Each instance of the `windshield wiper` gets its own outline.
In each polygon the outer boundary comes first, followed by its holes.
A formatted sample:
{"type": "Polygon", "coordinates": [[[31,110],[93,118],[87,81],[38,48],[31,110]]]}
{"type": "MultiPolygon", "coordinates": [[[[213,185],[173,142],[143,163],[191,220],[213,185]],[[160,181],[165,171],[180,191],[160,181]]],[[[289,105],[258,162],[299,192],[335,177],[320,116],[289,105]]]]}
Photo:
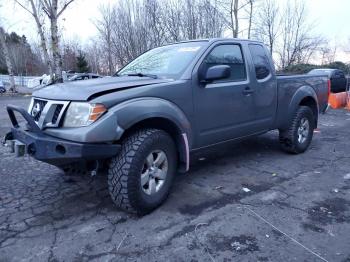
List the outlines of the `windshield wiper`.
{"type": "Polygon", "coordinates": [[[133,76],[144,77],[148,77],[156,79],[158,78],[158,76],[153,74],[145,74],[140,72],[138,73],[131,73],[126,75],[129,76],[133,76]]]}

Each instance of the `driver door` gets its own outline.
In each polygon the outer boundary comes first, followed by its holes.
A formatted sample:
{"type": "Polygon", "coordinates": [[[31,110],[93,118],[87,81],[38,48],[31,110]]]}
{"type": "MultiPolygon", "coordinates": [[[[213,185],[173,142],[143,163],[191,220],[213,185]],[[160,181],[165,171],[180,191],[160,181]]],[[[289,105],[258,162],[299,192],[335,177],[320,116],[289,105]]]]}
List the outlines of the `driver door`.
{"type": "Polygon", "coordinates": [[[197,148],[203,147],[235,138],[246,136],[256,131],[252,127],[255,115],[254,108],[254,90],[250,83],[248,75],[248,71],[243,54],[241,45],[233,43],[218,44],[209,49],[198,67],[194,72],[195,76],[193,77],[194,109],[197,136],[196,143],[197,148]],[[231,69],[230,76],[224,79],[216,80],[208,83],[204,79],[208,68],[218,65],[228,65],[231,69]]]}

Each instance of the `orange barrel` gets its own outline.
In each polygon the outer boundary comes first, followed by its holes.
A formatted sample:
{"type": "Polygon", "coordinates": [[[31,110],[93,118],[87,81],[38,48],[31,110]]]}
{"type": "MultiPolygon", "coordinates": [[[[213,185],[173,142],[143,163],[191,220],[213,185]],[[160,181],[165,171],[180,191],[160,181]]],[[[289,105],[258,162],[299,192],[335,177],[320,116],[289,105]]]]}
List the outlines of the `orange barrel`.
{"type": "Polygon", "coordinates": [[[348,93],[347,100],[347,102],[346,109],[350,110],[350,93],[348,93]]]}
{"type": "Polygon", "coordinates": [[[333,109],[337,109],[346,107],[347,105],[347,92],[343,92],[339,93],[330,93],[328,102],[333,109]]]}

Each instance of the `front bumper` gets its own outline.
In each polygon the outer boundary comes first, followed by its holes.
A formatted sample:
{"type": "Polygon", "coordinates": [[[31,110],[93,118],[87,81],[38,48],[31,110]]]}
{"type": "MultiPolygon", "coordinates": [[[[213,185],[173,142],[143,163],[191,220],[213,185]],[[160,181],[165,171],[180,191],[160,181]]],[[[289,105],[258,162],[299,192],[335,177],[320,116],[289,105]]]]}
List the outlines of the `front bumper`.
{"type": "Polygon", "coordinates": [[[71,163],[83,161],[106,159],[116,155],[120,150],[121,146],[117,144],[97,143],[79,143],[53,137],[46,134],[38,127],[32,117],[22,108],[8,105],[7,109],[10,119],[13,125],[11,132],[7,135],[7,139],[11,139],[19,141],[25,145],[25,150],[28,154],[41,161],[58,166],[62,166],[71,163]],[[27,127],[25,128],[20,127],[13,111],[16,111],[21,114],[27,123],[27,127]]]}

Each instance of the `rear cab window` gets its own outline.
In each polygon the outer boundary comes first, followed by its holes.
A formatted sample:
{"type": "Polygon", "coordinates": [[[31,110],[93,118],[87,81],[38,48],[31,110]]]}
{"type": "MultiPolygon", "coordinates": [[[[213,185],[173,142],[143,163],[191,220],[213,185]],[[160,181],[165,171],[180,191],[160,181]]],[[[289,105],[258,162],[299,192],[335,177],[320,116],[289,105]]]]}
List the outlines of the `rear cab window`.
{"type": "Polygon", "coordinates": [[[257,44],[249,44],[249,48],[252,58],[255,69],[255,73],[257,81],[258,80],[263,80],[268,78],[271,74],[271,66],[270,61],[266,53],[266,52],[265,48],[261,45],[257,44]]]}

